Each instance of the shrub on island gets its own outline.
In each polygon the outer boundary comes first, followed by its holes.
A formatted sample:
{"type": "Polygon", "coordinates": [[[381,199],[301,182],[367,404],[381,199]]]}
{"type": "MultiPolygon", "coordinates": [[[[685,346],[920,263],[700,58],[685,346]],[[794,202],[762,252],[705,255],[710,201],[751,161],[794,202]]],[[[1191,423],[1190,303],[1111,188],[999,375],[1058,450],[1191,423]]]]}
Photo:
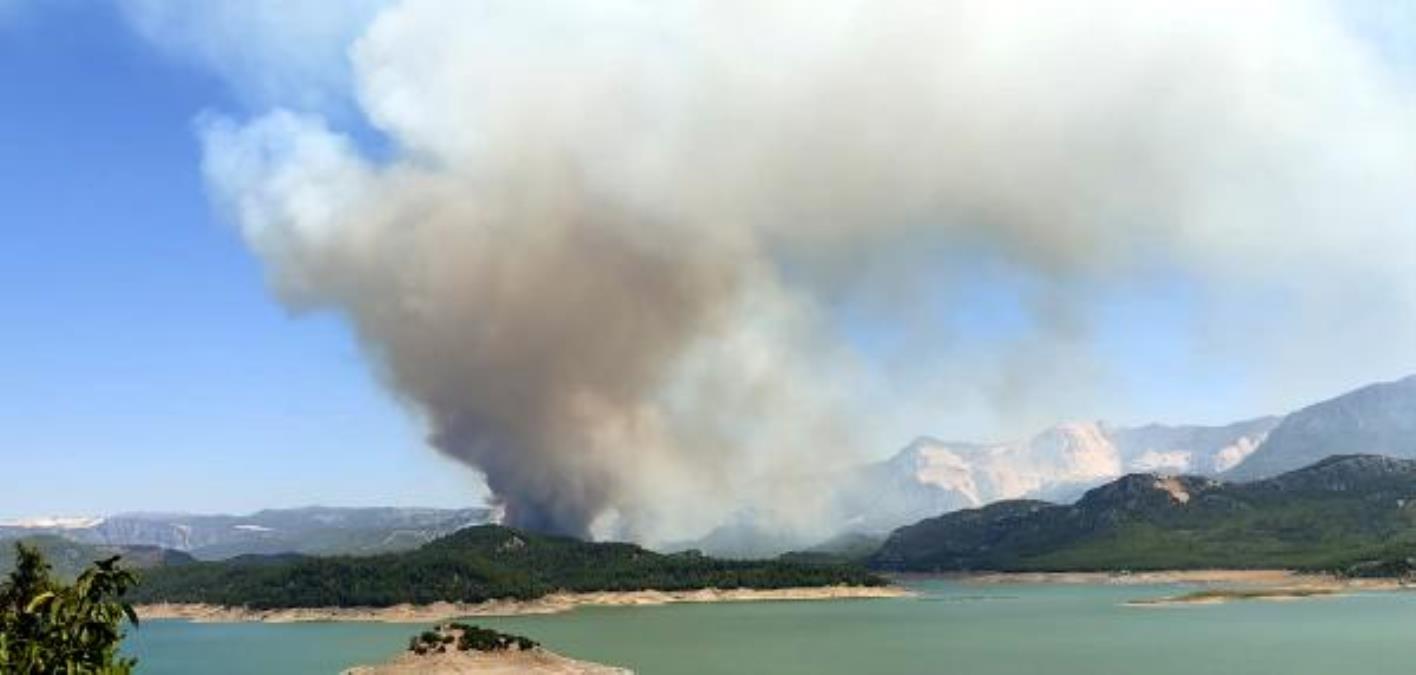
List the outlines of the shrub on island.
{"type": "Polygon", "coordinates": [[[443,653],[447,651],[447,646],[454,643],[457,651],[501,652],[510,650],[527,651],[540,646],[537,642],[523,636],[505,633],[491,629],[463,623],[454,622],[441,625],[410,638],[409,650],[420,655],[431,653],[443,653]]]}

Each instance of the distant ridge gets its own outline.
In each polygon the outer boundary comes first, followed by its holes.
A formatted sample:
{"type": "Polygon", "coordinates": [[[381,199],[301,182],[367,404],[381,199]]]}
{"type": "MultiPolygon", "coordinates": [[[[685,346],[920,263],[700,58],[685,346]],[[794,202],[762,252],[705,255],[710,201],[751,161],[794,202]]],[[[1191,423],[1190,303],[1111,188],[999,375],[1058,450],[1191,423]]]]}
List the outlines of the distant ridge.
{"type": "Polygon", "coordinates": [[[1409,459],[1416,458],[1416,375],[1393,381],[1370,385],[1337,397],[1304,408],[1288,415],[1269,434],[1267,438],[1247,460],[1223,475],[1230,480],[1253,480],[1274,475],[1310,464],[1329,455],[1352,453],[1378,454],[1409,459]]]}
{"type": "MultiPolygon", "coordinates": [[[[822,477],[818,483],[830,486],[832,499],[815,537],[854,535],[857,540],[882,538],[898,527],[961,509],[974,509],[1002,500],[1028,499],[1061,503],[1074,501],[1089,489],[1130,473],[1205,476],[1231,482],[1261,480],[1317,462],[1328,456],[1361,453],[1416,459],[1416,375],[1366,386],[1284,416],[1265,416],[1222,425],[1147,425],[1127,427],[1092,421],[1061,423],[1019,441],[988,443],[944,441],[922,435],[887,460],[860,465],[822,477]]],[[[495,516],[490,509],[346,508],[311,507],[265,510],[246,515],[198,515],[175,513],[133,513],[99,517],[41,517],[0,521],[0,540],[46,533],[89,545],[152,546],[187,552],[199,559],[216,560],[237,556],[293,553],[366,555],[409,550],[467,526],[489,522],[495,516]]],[[[699,539],[663,544],[666,551],[694,548],[725,557],[767,557],[792,550],[808,550],[819,541],[773,521],[771,512],[739,512],[699,539]]]]}
{"type": "Polygon", "coordinates": [[[1087,489],[1130,472],[1191,473],[1214,476],[1244,461],[1282,418],[1262,417],[1220,426],[1150,424],[1139,427],[1117,427],[1098,422],[1075,422],[1056,425],[1022,441],[986,444],[942,441],[922,436],[888,460],[861,468],[843,491],[841,508],[856,531],[881,533],[918,519],[962,508],[976,507],[1004,499],[1033,498],[1060,501],[1072,501],[1087,489]]]}
{"type": "Polygon", "coordinates": [[[1090,488],[1129,473],[1181,474],[1215,477],[1231,482],[1265,479],[1312,464],[1328,456],[1361,453],[1416,459],[1416,375],[1392,381],[1365,386],[1283,416],[1265,416],[1222,425],[1168,425],[1116,426],[1098,422],[1061,423],[1021,441],[994,443],[948,442],[923,436],[887,460],[861,468],[842,492],[840,509],[848,531],[880,534],[919,519],[1009,499],[1033,499],[1069,503],[1090,488]]]}
{"type": "Polygon", "coordinates": [[[894,531],[869,562],[879,569],[917,571],[1026,571],[1141,570],[1197,568],[1306,568],[1339,569],[1377,560],[1403,559],[1416,553],[1416,461],[1373,455],[1329,456],[1312,465],[1268,479],[1247,483],[1224,483],[1208,477],[1131,474],[1091,490],[1071,506],[1032,500],[1012,500],[934,517],[894,531]]]}
{"type": "Polygon", "coordinates": [[[174,513],[129,513],[106,517],[17,519],[0,523],[0,540],[39,535],[53,535],[73,542],[97,546],[148,546],[186,552],[199,559],[220,559],[249,554],[265,555],[285,553],[364,555],[412,549],[469,525],[486,523],[492,515],[490,508],[447,509],[384,507],[339,508],[333,507],[304,507],[289,509],[268,509],[245,515],[201,515],[174,513]]]}
{"type": "Polygon", "coordinates": [[[53,572],[61,578],[72,579],[95,561],[116,555],[121,556],[124,565],[131,568],[147,568],[187,564],[196,561],[186,553],[153,546],[124,546],[96,545],[79,543],[54,535],[35,535],[13,540],[0,542],[0,575],[8,574],[13,569],[17,542],[37,548],[44,554],[46,561],[53,566],[53,572]]]}

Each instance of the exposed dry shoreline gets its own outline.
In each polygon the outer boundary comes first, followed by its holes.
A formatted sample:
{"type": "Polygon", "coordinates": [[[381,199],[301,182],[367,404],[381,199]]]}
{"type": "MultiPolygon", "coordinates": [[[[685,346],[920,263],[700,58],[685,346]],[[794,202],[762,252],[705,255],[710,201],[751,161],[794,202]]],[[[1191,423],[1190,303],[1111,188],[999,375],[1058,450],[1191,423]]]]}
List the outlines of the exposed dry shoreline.
{"type": "Polygon", "coordinates": [[[1135,585],[1186,584],[1202,587],[1195,591],[1156,598],[1143,598],[1125,602],[1125,606],[1150,607],[1188,605],[1208,605],[1250,600],[1281,601],[1339,596],[1349,592],[1402,590],[1413,588],[1405,580],[1390,578],[1342,578],[1324,574],[1306,573],[1289,570],[1214,569],[1131,572],[1054,572],[949,574],[895,577],[902,580],[913,578],[950,578],[964,583],[983,584],[1026,584],[1135,585]]]}
{"type": "Polygon", "coordinates": [[[894,578],[902,580],[936,578],[946,578],[966,583],[985,584],[1013,584],[1146,585],[1188,583],[1193,584],[1293,584],[1322,581],[1329,582],[1337,581],[1334,577],[1276,569],[1257,570],[1251,569],[1211,569],[1207,570],[1170,570],[1131,572],[1017,572],[947,573],[924,575],[901,575],[894,578]]]}
{"type": "Polygon", "coordinates": [[[1236,601],[1260,600],[1269,601],[1281,601],[1341,596],[1341,588],[1334,587],[1306,586],[1284,587],[1240,588],[1229,589],[1223,588],[1206,589],[1179,595],[1127,601],[1124,605],[1134,607],[1148,607],[1182,605],[1199,605],[1220,604],[1236,601]]]}
{"type": "Polygon", "coordinates": [[[455,603],[443,602],[424,605],[403,604],[386,607],[347,607],[257,609],[200,604],[168,603],[141,605],[135,608],[142,620],[171,619],[213,623],[258,622],[281,623],[319,621],[346,621],[400,623],[427,623],[467,617],[562,613],[583,606],[646,606],[683,603],[857,599],[907,597],[914,593],[901,587],[828,586],[775,589],[705,589],[690,591],[652,591],[556,593],[533,600],[496,600],[480,603],[455,603]]]}
{"type": "Polygon", "coordinates": [[[566,657],[539,647],[527,651],[513,650],[493,652],[463,651],[455,650],[421,655],[406,651],[383,664],[358,666],[344,670],[341,675],[583,675],[633,675],[631,670],[566,657]]]}

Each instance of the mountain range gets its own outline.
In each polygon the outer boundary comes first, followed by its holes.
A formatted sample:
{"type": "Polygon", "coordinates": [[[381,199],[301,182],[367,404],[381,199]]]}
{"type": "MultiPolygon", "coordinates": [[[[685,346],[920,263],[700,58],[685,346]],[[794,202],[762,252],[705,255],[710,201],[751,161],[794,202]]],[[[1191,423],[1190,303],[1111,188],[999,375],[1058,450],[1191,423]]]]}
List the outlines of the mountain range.
{"type": "Polygon", "coordinates": [[[1289,414],[1271,431],[1265,441],[1244,461],[1223,474],[1226,479],[1238,481],[1260,479],[1307,465],[1333,454],[1366,453],[1405,458],[1416,458],[1416,375],[1395,381],[1370,385],[1289,414]]]}
{"type": "Polygon", "coordinates": [[[696,552],[663,555],[629,543],[583,542],[491,525],[468,527],[409,551],[368,556],[241,556],[217,562],[195,561],[176,553],[150,562],[132,599],[141,602],[196,602],[255,608],[363,606],[536,597],[561,590],[584,591],[657,589],[748,588],[884,583],[850,559],[879,571],[1116,571],[1200,568],[1284,568],[1372,576],[1408,576],[1416,571],[1416,461],[1368,454],[1329,457],[1307,467],[1250,483],[1228,483],[1210,477],[1145,473],[1129,474],[1088,491],[1072,505],[1031,500],[1005,500],[979,508],[959,510],[895,530],[872,554],[873,542],[859,538],[843,545],[859,547],[857,555],[790,554],[774,560],[739,561],[708,558],[696,552]]]}
{"type": "MultiPolygon", "coordinates": [[[[25,536],[18,540],[40,551],[57,576],[66,580],[74,578],[94,561],[117,555],[121,557],[126,566],[141,569],[165,566],[174,566],[194,562],[194,558],[184,553],[155,546],[131,546],[101,545],[80,543],[51,534],[25,536]]],[[[0,575],[5,575],[13,570],[17,551],[7,540],[0,548],[0,575]]]]}
{"type": "Polygon", "coordinates": [[[1373,455],[1345,455],[1326,458],[1309,466],[1258,481],[1232,484],[1201,476],[1172,476],[1149,473],[1131,474],[1090,490],[1073,504],[1057,504],[1034,500],[1005,500],[979,508],[952,512],[897,529],[868,560],[873,568],[902,571],[1064,571],[1211,568],[1298,568],[1347,571],[1359,567],[1409,561],[1416,552],[1416,461],[1373,455]]]}
{"type": "MultiPolygon", "coordinates": [[[[995,502],[1021,499],[1068,504],[1092,488],[1129,474],[1184,475],[1230,482],[1261,480],[1308,465],[1331,455],[1366,453],[1416,460],[1416,375],[1395,381],[1370,385],[1282,416],[1265,416],[1222,425],[1149,425],[1129,427],[1096,422],[1063,423],[1019,441],[986,443],[945,441],[922,436],[886,460],[857,467],[842,478],[822,481],[838,487],[830,522],[840,523],[838,540],[815,547],[822,552],[858,551],[862,540],[881,540],[896,528],[961,509],[975,509],[995,502]]],[[[0,522],[0,540],[46,534],[97,547],[150,546],[186,553],[201,560],[282,553],[363,555],[409,550],[462,528],[494,520],[491,509],[314,508],[269,510],[246,515],[130,514],[99,518],[46,518],[0,522]]],[[[770,526],[770,517],[745,512],[702,538],[663,547],[667,550],[698,549],[713,555],[744,558],[762,557],[813,546],[798,533],[770,526]]]]}
{"type": "Polygon", "coordinates": [[[103,547],[155,547],[189,554],[194,558],[206,560],[223,559],[241,555],[286,553],[363,555],[408,550],[468,526],[488,522],[493,514],[489,508],[451,509],[376,507],[370,508],[309,507],[305,508],[264,510],[246,515],[206,515],[141,513],[89,518],[42,518],[0,521],[0,540],[47,535],[82,544],[103,547]]]}
{"type": "Polygon", "coordinates": [[[1021,441],[993,443],[948,442],[922,436],[889,459],[862,468],[841,494],[849,530],[880,534],[916,520],[959,509],[974,508],[997,501],[1024,498],[1070,503],[1086,490],[1129,473],[1186,474],[1235,481],[1252,481],[1277,475],[1337,454],[1366,453],[1416,459],[1416,375],[1395,381],[1370,385],[1283,416],[1265,416],[1218,426],[1152,424],[1135,427],[1114,426],[1099,422],[1062,423],[1021,441]]]}

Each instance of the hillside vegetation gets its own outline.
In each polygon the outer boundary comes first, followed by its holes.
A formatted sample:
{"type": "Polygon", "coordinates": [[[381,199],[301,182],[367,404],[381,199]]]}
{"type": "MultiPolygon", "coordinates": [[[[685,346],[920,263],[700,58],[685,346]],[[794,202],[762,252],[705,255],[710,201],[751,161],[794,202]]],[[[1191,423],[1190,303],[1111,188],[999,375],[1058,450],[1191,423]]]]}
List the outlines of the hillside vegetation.
{"type": "Polygon", "coordinates": [[[1402,569],[1416,553],[1416,461],[1368,455],[1333,456],[1311,466],[1261,481],[1233,485],[1193,476],[1166,477],[1135,473],[1094,489],[1071,506],[1019,499],[939,516],[896,530],[869,562],[878,569],[918,571],[1043,571],[1136,570],[1204,568],[1280,568],[1319,569],[1360,573],[1366,569],[1402,569]]]}
{"type": "Polygon", "coordinates": [[[409,552],[363,557],[249,557],[148,570],[132,598],[138,602],[184,602],[268,608],[345,606],[380,607],[403,603],[423,604],[440,601],[477,602],[499,598],[533,599],[556,591],[684,590],[702,588],[776,588],[846,584],[881,585],[885,581],[859,567],[772,561],[743,561],[712,559],[695,553],[663,555],[626,543],[590,543],[568,538],[539,535],[488,524],[465,529],[409,552]]]}
{"type": "Polygon", "coordinates": [[[121,556],[124,566],[130,569],[180,565],[195,561],[192,557],[184,553],[152,546],[123,546],[95,545],[76,542],[54,535],[39,535],[0,542],[0,574],[7,574],[15,569],[17,550],[14,544],[23,544],[38,551],[52,568],[51,573],[60,580],[69,581],[74,579],[94,562],[114,556],[121,556]]]}

